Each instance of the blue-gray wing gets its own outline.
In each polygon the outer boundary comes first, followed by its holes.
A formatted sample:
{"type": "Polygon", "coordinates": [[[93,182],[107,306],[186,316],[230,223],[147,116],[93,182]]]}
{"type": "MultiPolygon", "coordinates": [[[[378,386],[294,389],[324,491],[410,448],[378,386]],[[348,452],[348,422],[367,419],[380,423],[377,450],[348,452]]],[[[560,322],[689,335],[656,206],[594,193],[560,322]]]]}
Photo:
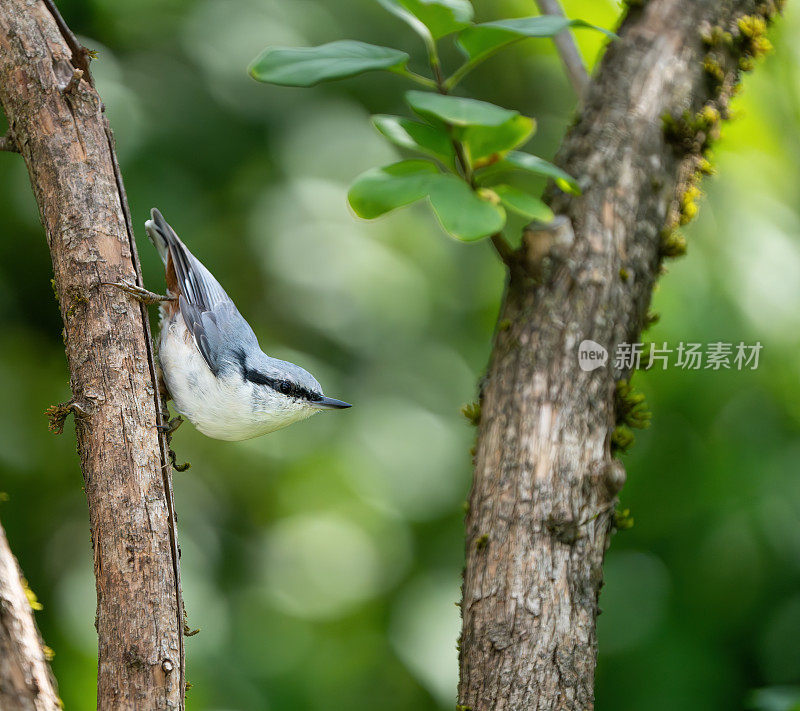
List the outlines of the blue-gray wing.
{"type": "Polygon", "coordinates": [[[192,255],[157,209],[153,208],[151,212],[152,220],[146,223],[147,232],[168,265],[168,255],[175,270],[181,315],[190,331],[201,354],[211,370],[217,374],[228,365],[233,365],[241,359],[242,348],[259,347],[255,335],[230,298],[218,282],[203,264],[192,255]]]}

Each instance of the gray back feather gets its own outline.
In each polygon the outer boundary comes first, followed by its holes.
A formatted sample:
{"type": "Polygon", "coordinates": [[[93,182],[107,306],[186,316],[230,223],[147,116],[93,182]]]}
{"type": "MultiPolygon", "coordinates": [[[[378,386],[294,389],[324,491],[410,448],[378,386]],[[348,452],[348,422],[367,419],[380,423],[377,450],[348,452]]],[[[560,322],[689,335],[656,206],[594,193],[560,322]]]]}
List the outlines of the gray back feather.
{"type": "Polygon", "coordinates": [[[171,256],[181,290],[179,305],[182,316],[194,339],[199,350],[212,372],[216,374],[241,362],[245,352],[255,349],[260,352],[258,341],[252,329],[238,311],[233,302],[218,282],[203,264],[193,256],[157,209],[151,209],[152,222],[147,223],[148,234],[166,263],[167,252],[171,256]]]}

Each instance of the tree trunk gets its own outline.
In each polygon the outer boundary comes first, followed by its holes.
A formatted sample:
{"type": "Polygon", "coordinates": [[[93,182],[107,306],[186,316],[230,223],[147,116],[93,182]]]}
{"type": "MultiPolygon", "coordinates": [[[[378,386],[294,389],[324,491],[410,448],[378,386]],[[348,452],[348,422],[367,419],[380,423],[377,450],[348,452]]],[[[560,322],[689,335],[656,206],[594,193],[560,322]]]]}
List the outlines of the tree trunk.
{"type": "Polygon", "coordinates": [[[16,560],[9,547],[4,530],[0,525],[0,710],[5,711],[60,711],[61,707],[54,680],[46,658],[41,638],[35,623],[26,585],[16,560]]]}
{"type": "Polygon", "coordinates": [[[88,69],[89,53],[79,45],[49,0],[1,0],[0,5],[0,100],[11,127],[11,138],[25,160],[49,244],[62,317],[73,401],[50,412],[56,429],[69,411],[75,414],[78,447],[88,503],[97,589],[97,627],[99,639],[98,709],[183,709],[183,619],[168,451],[156,427],[160,422],[155,368],[146,310],[123,293],[100,283],[124,280],[141,283],[136,247],[113,146],[113,141],[88,69]]]}
{"type": "Polygon", "coordinates": [[[663,256],[678,254],[680,242],[671,229],[689,215],[682,198],[703,165],[702,154],[729,99],[740,69],[765,49],[757,37],[740,30],[737,19],[751,12],[770,20],[776,6],[751,0],[650,0],[633,6],[588,89],[580,119],[567,135],[557,162],[580,180],[582,197],[552,196],[551,205],[564,218],[557,233],[530,230],[525,236],[520,268],[511,273],[483,394],[473,485],[467,518],[466,565],[462,604],[459,705],[462,710],[590,710],[594,706],[595,629],[603,559],[613,524],[613,509],[626,473],[612,452],[611,435],[623,414],[615,404],[616,381],[629,375],[613,365],[616,344],[638,340],[663,256]],[[587,338],[603,345],[611,355],[607,366],[585,373],[578,365],[578,345],[587,338]]]}

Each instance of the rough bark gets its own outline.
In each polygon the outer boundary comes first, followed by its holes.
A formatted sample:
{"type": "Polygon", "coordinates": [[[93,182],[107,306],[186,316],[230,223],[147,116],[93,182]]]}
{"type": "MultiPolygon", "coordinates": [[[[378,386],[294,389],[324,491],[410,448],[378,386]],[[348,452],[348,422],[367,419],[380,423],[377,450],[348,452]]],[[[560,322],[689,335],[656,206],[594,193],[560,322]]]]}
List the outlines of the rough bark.
{"type": "MultiPolygon", "coordinates": [[[[581,115],[566,137],[557,162],[581,180],[582,197],[552,196],[552,207],[565,218],[558,233],[528,231],[520,267],[511,273],[484,390],[467,527],[466,564],[462,603],[463,631],[460,646],[460,710],[592,710],[596,646],[595,629],[603,559],[613,524],[613,507],[626,473],[611,451],[610,438],[616,423],[615,382],[625,374],[612,366],[616,344],[638,340],[665,249],[662,227],[676,223],[681,194],[699,165],[709,126],[692,119],[705,106],[724,112],[747,41],[736,42],[738,16],[755,11],[757,3],[749,0],[652,0],[630,10],[589,88],[581,115]],[[719,51],[719,76],[712,78],[702,66],[708,50],[700,34],[716,25],[734,34],[734,43],[719,51]],[[607,367],[584,373],[578,366],[577,345],[588,338],[608,348],[612,362],[607,367]],[[662,116],[686,112],[686,118],[665,133],[662,116]]],[[[769,4],[758,3],[758,12],[775,11],[769,4]]]]}
{"type": "Polygon", "coordinates": [[[26,585],[17,562],[10,549],[4,530],[0,525],[0,708],[4,711],[60,711],[61,707],[54,679],[47,661],[41,637],[36,626],[30,602],[26,593],[26,585]]]}
{"type": "Polygon", "coordinates": [[[52,409],[53,424],[58,429],[69,410],[75,415],[78,446],[88,504],[97,588],[97,627],[99,639],[98,709],[174,709],[183,707],[183,617],[167,443],[155,427],[160,421],[155,369],[146,311],[122,292],[100,284],[125,280],[142,283],[126,199],[101,101],[90,80],[88,52],[77,42],[49,0],[1,0],[0,5],[0,98],[16,145],[26,163],[51,252],[55,286],[61,310],[73,403],[52,409]]]}

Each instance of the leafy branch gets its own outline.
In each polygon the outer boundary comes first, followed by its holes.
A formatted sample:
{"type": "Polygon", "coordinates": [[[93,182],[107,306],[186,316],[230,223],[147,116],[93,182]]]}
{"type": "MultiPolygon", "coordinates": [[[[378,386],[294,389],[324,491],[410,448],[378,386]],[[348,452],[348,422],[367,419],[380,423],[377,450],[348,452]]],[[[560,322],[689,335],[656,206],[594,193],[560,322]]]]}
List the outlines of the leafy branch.
{"type": "Polygon", "coordinates": [[[501,236],[507,221],[507,209],[529,220],[550,221],[554,215],[540,198],[509,184],[509,174],[520,171],[552,179],[562,191],[580,193],[576,179],[542,158],[516,150],[527,142],[536,131],[536,120],[491,103],[450,94],[471,71],[503,49],[527,38],[551,38],[568,28],[589,28],[613,35],[584,21],[549,15],[509,19],[479,24],[473,22],[474,12],[469,0],[374,0],[388,11],[406,22],[421,36],[427,52],[429,76],[408,69],[408,52],[346,39],[311,48],[267,48],[250,64],[249,73],[259,81],[286,86],[309,87],[324,82],[351,77],[371,71],[386,71],[398,74],[426,89],[406,91],[403,99],[417,118],[383,115],[372,116],[374,127],[393,144],[422,156],[366,171],[354,181],[347,196],[355,214],[368,220],[426,198],[445,232],[462,241],[476,241],[489,237],[506,262],[512,250],[501,236]],[[446,77],[439,55],[438,41],[451,36],[464,57],[463,63],[446,77]]]}

